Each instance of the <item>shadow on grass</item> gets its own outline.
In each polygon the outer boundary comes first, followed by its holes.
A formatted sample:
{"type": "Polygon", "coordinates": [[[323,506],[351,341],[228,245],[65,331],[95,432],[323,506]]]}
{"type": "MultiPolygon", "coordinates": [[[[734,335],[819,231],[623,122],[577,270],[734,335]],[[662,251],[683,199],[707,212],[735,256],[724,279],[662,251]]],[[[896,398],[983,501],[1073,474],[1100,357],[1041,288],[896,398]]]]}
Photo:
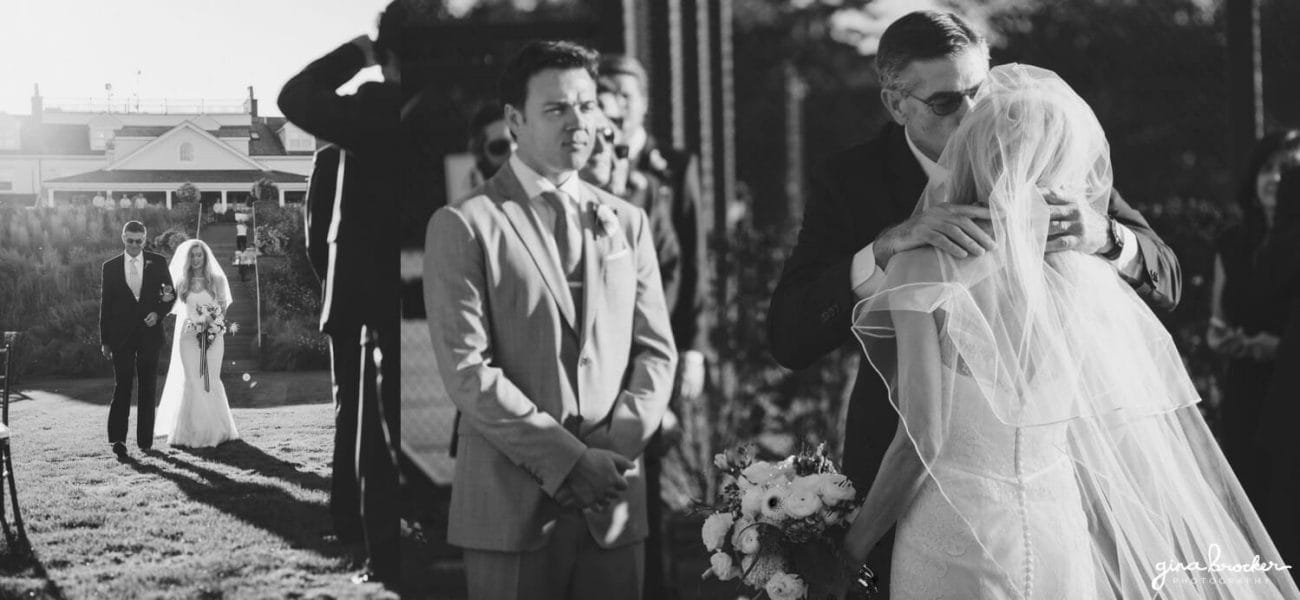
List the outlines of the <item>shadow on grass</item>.
{"type": "MultiPolygon", "coordinates": [[[[173,450],[210,461],[224,464],[268,477],[275,478],[308,489],[326,492],[330,491],[330,478],[313,473],[299,470],[297,464],[271,455],[241,439],[224,443],[215,448],[196,448],[172,447],[173,450]]],[[[166,455],[159,455],[164,459],[183,466],[192,466],[166,455]]]]}
{"type": "MultiPolygon", "coordinates": [[[[330,376],[328,371],[267,372],[250,373],[247,382],[243,378],[244,374],[225,371],[221,374],[221,380],[226,389],[229,406],[233,408],[250,409],[332,403],[330,376]]],[[[61,378],[45,378],[25,380],[22,387],[26,390],[32,390],[58,394],[83,403],[100,406],[109,406],[112,398],[114,383],[111,377],[69,379],[61,378]]],[[[156,394],[160,396],[166,379],[165,373],[160,372],[157,379],[156,394]]],[[[137,408],[135,400],[139,389],[132,386],[133,414],[137,408]]],[[[31,399],[20,392],[13,392],[10,399],[31,399]]]]}
{"type": "Polygon", "coordinates": [[[38,600],[64,600],[65,596],[60,588],[50,577],[36,552],[29,546],[15,546],[0,536],[0,598],[20,598],[38,600]]]}
{"type": "Polygon", "coordinates": [[[327,536],[330,525],[328,510],[325,505],[298,499],[276,486],[239,481],[215,471],[163,453],[154,453],[152,457],[197,476],[199,482],[179,472],[129,458],[125,462],[140,473],[162,477],[172,482],[193,501],[208,505],[248,524],[282,538],[294,548],[307,550],[328,558],[351,558],[345,548],[327,536]]]}

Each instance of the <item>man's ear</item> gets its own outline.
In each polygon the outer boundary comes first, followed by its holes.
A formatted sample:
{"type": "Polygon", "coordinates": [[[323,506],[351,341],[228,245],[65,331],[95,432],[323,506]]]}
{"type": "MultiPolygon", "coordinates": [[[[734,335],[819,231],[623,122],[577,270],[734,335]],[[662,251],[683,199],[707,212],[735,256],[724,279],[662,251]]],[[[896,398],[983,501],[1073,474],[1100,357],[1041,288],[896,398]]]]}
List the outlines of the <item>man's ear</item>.
{"type": "Polygon", "coordinates": [[[906,125],[908,118],[902,103],[906,100],[906,95],[899,91],[891,88],[883,88],[881,91],[881,100],[894,121],[900,125],[906,125]]]}
{"type": "Polygon", "coordinates": [[[518,138],[517,130],[523,126],[526,122],[523,112],[517,109],[512,104],[505,104],[503,108],[506,123],[511,135],[517,140],[518,138]]]}

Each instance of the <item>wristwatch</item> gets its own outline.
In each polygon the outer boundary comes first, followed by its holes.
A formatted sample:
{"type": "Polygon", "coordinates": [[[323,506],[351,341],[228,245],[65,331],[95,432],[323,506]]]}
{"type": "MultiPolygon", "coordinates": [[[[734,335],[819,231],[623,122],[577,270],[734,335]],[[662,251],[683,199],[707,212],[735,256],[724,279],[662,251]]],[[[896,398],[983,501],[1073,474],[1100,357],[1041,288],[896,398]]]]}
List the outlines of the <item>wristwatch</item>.
{"type": "Polygon", "coordinates": [[[1113,261],[1119,258],[1124,248],[1123,238],[1118,221],[1107,214],[1108,228],[1107,235],[1112,248],[1108,251],[1098,255],[1107,260],[1113,261]]]}

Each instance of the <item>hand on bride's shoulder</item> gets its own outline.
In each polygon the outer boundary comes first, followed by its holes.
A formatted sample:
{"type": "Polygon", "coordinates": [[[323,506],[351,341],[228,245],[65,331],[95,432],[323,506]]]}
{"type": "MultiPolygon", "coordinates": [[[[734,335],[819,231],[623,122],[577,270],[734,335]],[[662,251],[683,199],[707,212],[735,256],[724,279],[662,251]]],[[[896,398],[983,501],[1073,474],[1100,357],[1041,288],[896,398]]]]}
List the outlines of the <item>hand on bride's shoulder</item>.
{"type": "Polygon", "coordinates": [[[890,262],[893,255],[917,248],[934,247],[956,258],[981,255],[994,247],[994,240],[985,227],[989,218],[989,208],[984,206],[943,203],[931,206],[884,232],[877,240],[876,252],[878,265],[890,262]]]}

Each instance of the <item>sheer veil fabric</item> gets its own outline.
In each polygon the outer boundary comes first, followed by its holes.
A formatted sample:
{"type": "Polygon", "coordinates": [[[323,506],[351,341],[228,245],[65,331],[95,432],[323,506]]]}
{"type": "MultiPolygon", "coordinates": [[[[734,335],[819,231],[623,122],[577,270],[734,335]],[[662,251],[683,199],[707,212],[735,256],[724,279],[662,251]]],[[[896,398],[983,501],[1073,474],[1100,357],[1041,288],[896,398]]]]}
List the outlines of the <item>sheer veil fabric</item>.
{"type": "Polygon", "coordinates": [[[181,340],[188,308],[183,293],[189,256],[192,248],[198,246],[205,251],[211,294],[221,301],[223,310],[227,310],[232,302],[228,280],[210,248],[199,240],[192,239],[181,243],[176,249],[169,263],[169,272],[177,297],[170,314],[176,315],[173,325],[173,335],[168,370],[156,415],[154,437],[169,435],[175,428],[185,390],[185,378],[181,355],[181,340]]]}
{"type": "Polygon", "coordinates": [[[884,290],[854,307],[854,331],[872,365],[889,387],[891,400],[934,488],[960,519],[988,567],[986,575],[1007,597],[1300,599],[1291,571],[1267,568],[1283,563],[1197,410],[1200,399],[1165,328],[1107,261],[1075,252],[1044,254],[1050,215],[1040,189],[1062,189],[1105,213],[1113,181],[1107,140],[1091,108],[1053,72],[1016,63],[994,68],[939,161],[949,175],[930,181],[917,210],[947,202],[989,205],[996,248],[982,256],[958,260],[930,248],[908,251],[890,260],[884,290]]]}

